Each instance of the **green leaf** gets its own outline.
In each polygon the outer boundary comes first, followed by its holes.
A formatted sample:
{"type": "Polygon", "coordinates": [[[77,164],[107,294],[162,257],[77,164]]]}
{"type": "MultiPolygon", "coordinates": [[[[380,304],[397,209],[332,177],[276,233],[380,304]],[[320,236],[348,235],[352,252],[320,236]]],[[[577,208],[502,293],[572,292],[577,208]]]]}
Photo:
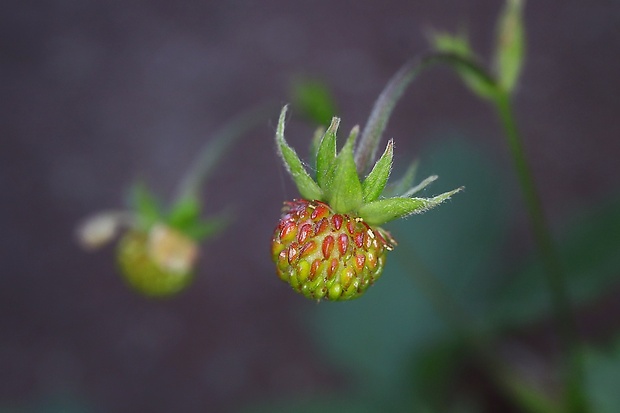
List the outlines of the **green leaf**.
{"type": "Polygon", "coordinates": [[[326,357],[334,363],[334,367],[341,367],[346,377],[357,378],[356,388],[363,388],[362,392],[388,394],[396,397],[410,394],[411,388],[405,379],[408,375],[410,366],[406,362],[410,357],[412,351],[416,351],[428,340],[444,334],[445,328],[406,272],[396,266],[393,260],[387,264],[381,280],[360,299],[342,303],[322,302],[320,306],[313,305],[307,309],[316,338],[326,357]]]}
{"type": "Polygon", "coordinates": [[[498,22],[495,62],[500,86],[505,90],[509,92],[513,91],[517,83],[523,65],[525,44],[525,40],[523,24],[523,0],[507,0],[498,22]]]}
{"type": "Polygon", "coordinates": [[[411,369],[412,391],[425,405],[429,406],[429,411],[440,412],[447,412],[452,401],[450,396],[454,396],[454,386],[458,377],[458,372],[464,362],[469,355],[462,340],[434,340],[425,346],[412,358],[411,369]]]}
{"type": "Polygon", "coordinates": [[[488,326],[493,323],[497,290],[505,281],[505,274],[514,270],[514,264],[504,261],[506,240],[513,228],[514,209],[520,204],[514,198],[509,179],[504,175],[503,170],[483,148],[461,140],[438,140],[432,149],[419,156],[426,161],[420,167],[419,174],[437,173],[441,178],[433,184],[433,189],[442,192],[460,185],[465,185],[467,190],[460,193],[450,205],[437,207],[427,214],[385,225],[399,243],[390,257],[395,255],[406,261],[412,261],[409,273],[414,276],[414,261],[408,257],[415,252],[431,272],[440,278],[458,300],[482,323],[488,326]]]}
{"type": "Polygon", "coordinates": [[[363,196],[363,200],[365,203],[376,200],[380,196],[384,189],[389,178],[392,166],[393,156],[393,140],[390,139],[382,156],[375,164],[372,170],[363,182],[362,184],[363,196]]]}
{"type": "Polygon", "coordinates": [[[337,113],[336,108],[335,101],[328,87],[323,82],[304,78],[294,80],[292,90],[293,104],[298,107],[302,114],[307,118],[318,124],[327,126],[332,118],[337,113]]]}
{"type": "Polygon", "coordinates": [[[302,197],[309,200],[322,200],[323,194],[321,189],[308,173],[294,150],[287,143],[284,138],[284,127],[286,116],[287,106],[283,106],[280,116],[276,133],[276,141],[280,155],[289,173],[293,179],[302,197]]]}
{"type": "MultiPolygon", "coordinates": [[[[618,277],[620,273],[620,203],[620,196],[582,214],[582,216],[571,220],[571,225],[557,237],[557,248],[564,271],[564,277],[570,299],[574,305],[582,305],[591,302],[601,295],[620,284],[618,277]]],[[[553,316],[542,261],[533,257],[499,290],[493,296],[497,299],[492,313],[495,317],[495,322],[502,325],[520,325],[553,316]]]]}
{"type": "Polygon", "coordinates": [[[618,383],[620,383],[620,339],[612,347],[606,350],[587,348],[585,352],[584,362],[586,383],[586,387],[593,410],[598,413],[615,413],[620,411],[620,392],[618,392],[618,383]]]}
{"type": "MultiPolygon", "coordinates": [[[[471,48],[466,34],[462,33],[457,35],[453,35],[448,33],[433,33],[430,40],[432,45],[437,51],[455,54],[473,62],[478,60],[471,48]]],[[[485,98],[493,98],[497,93],[495,84],[489,82],[489,80],[483,77],[469,65],[453,63],[452,67],[471,91],[480,97],[485,98]]]]}
{"type": "Polygon", "coordinates": [[[147,228],[157,222],[162,220],[162,209],[160,203],[144,183],[137,183],[133,185],[131,192],[131,204],[138,216],[140,223],[147,228]]]}
{"type": "Polygon", "coordinates": [[[336,150],[337,132],[340,123],[340,119],[334,116],[329,127],[323,136],[319,145],[316,159],[317,181],[318,185],[323,189],[328,187],[329,176],[333,169],[337,154],[336,150]]]}
{"type": "Polygon", "coordinates": [[[381,225],[390,221],[412,214],[417,214],[422,213],[442,203],[456,193],[464,188],[459,188],[431,198],[410,198],[400,197],[377,200],[364,205],[359,210],[360,215],[369,225],[381,225]]]}
{"type": "Polygon", "coordinates": [[[357,173],[356,165],[354,160],[353,149],[356,138],[359,132],[359,128],[357,126],[353,128],[347,141],[335,160],[333,179],[327,183],[326,191],[329,197],[328,202],[333,209],[339,213],[348,213],[357,209],[362,203],[362,186],[357,173]]]}

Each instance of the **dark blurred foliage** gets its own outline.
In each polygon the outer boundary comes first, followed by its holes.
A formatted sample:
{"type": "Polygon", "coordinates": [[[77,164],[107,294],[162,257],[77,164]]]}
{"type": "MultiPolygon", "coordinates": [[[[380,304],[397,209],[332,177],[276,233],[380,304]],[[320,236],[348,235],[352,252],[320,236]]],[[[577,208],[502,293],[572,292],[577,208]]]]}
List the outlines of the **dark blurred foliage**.
{"type": "MultiPolygon", "coordinates": [[[[270,401],[288,411],[303,411],[297,401],[307,400],[306,411],[371,411],[414,404],[421,394],[452,394],[457,411],[476,411],[510,404],[488,377],[459,354],[459,345],[408,274],[420,266],[437,274],[479,323],[505,332],[499,349],[504,358],[545,384],[558,347],[554,335],[524,210],[499,126],[491,109],[468,93],[447,69],[424,74],[399,103],[385,135],[396,138],[398,168],[419,156],[424,171],[441,175],[431,194],[458,184],[469,188],[444,207],[392,229],[403,241],[389,261],[385,277],[358,302],[320,305],[305,300],[276,278],[269,256],[269,239],[283,200],[297,196],[274,152],[273,137],[277,111],[226,157],[204,191],[207,214],[234,205],[238,218],[224,235],[203,247],[198,279],[186,293],[166,301],[148,300],[129,291],[117,275],[112,247],[94,255],[80,251],[73,236],[77,222],[94,211],[122,206],[129,186],[138,178],[150,184],[159,195],[168,198],[194,153],[232,116],[266,100],[288,102],[290,82],[300,75],[322,78],[334,95],[345,130],[364,122],[377,93],[405,60],[427,48],[425,33],[432,28],[453,30],[465,24],[476,50],[492,50],[493,26],[502,2],[488,0],[462,1],[255,2],[251,1],[14,1],[0,6],[0,82],[2,101],[0,129],[0,252],[0,410],[40,412],[232,411],[270,401]]],[[[602,413],[619,406],[613,385],[618,378],[618,210],[620,127],[617,114],[620,107],[620,6],[616,1],[532,1],[526,5],[527,59],[516,102],[517,115],[549,219],[562,248],[579,314],[580,332],[597,348],[587,351],[588,386],[602,413]]],[[[298,149],[308,145],[315,126],[294,116],[287,128],[289,142],[298,149]]]]}

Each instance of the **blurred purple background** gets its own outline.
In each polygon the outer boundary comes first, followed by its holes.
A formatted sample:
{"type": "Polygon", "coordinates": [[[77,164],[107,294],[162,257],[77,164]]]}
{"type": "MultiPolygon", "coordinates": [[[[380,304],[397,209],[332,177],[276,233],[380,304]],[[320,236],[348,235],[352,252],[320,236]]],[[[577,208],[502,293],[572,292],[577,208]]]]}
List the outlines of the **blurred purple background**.
{"type": "MultiPolygon", "coordinates": [[[[75,397],[103,412],[229,411],[268,397],[310,395],[328,386],[343,385],[342,378],[321,360],[299,319],[299,311],[314,306],[276,279],[268,253],[270,236],[282,203],[296,193],[275,155],[272,139],[278,110],[243,141],[206,185],[206,211],[213,213],[234,205],[239,218],[223,236],[203,249],[198,279],[186,293],[164,302],[146,300],[128,290],[116,273],[112,247],[91,255],[79,250],[73,236],[76,223],[95,211],[123,206],[126,188],[137,178],[144,178],[161,196],[172,196],[175,184],[204,142],[231,117],[264,101],[286,104],[291,80],[298,74],[316,76],[329,84],[338,100],[344,130],[365,121],[373,101],[387,80],[408,58],[427,49],[425,33],[434,28],[453,31],[465,25],[477,50],[488,56],[493,48],[494,22],[503,2],[490,0],[314,2],[264,1],[132,1],[60,0],[15,2],[0,6],[0,82],[2,101],[0,140],[0,248],[2,259],[0,283],[0,408],[59,396],[75,397]]],[[[531,1],[526,7],[528,57],[516,105],[526,144],[550,220],[557,221],[576,209],[607,198],[620,184],[620,5],[617,1],[531,1]]],[[[396,138],[402,164],[427,144],[431,131],[446,127],[463,129],[510,169],[510,162],[497,121],[489,107],[472,96],[447,69],[427,73],[404,95],[386,133],[396,138]]],[[[306,122],[290,121],[287,138],[298,148],[304,148],[313,130],[306,122]]],[[[529,243],[523,215],[515,218],[515,236],[529,243]]]]}

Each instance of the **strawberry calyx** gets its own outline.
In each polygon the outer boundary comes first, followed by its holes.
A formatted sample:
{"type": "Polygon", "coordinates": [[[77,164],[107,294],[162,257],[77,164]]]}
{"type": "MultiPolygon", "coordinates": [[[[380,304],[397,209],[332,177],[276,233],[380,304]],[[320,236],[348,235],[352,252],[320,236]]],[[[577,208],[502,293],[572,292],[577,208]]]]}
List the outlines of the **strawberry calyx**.
{"type": "Polygon", "coordinates": [[[131,204],[137,219],[137,226],[144,231],[148,231],[155,225],[166,225],[180,232],[190,239],[197,242],[212,237],[222,230],[228,223],[229,217],[224,213],[214,217],[206,218],[201,217],[202,206],[197,197],[189,195],[175,201],[169,209],[164,209],[160,202],[144,184],[140,183],[134,185],[131,196],[131,204]]]}
{"type": "Polygon", "coordinates": [[[295,183],[301,195],[304,199],[324,202],[338,214],[350,214],[371,225],[381,225],[393,220],[410,215],[424,212],[440,204],[462,189],[458,188],[430,198],[413,197],[414,194],[435,180],[437,176],[431,176],[418,185],[412,186],[412,175],[409,171],[401,183],[395,187],[400,190],[394,196],[386,197],[387,193],[386,188],[392,167],[394,146],[393,140],[389,140],[383,153],[366,176],[362,180],[359,175],[354,153],[355,143],[360,127],[354,127],[341,150],[337,152],[337,131],[341,120],[335,116],[321,139],[316,150],[315,177],[311,176],[293,148],[289,146],[284,137],[284,126],[288,106],[284,106],[281,111],[276,132],[276,141],[279,153],[287,169],[295,183]]]}

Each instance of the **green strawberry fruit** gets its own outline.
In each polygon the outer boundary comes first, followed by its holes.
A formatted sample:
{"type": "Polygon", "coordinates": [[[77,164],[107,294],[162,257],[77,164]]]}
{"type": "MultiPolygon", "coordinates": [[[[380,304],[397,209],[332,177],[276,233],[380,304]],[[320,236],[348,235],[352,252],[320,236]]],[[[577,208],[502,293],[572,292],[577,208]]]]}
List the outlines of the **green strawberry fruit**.
{"type": "Polygon", "coordinates": [[[413,174],[407,174],[403,181],[395,186],[398,196],[386,197],[385,190],[391,169],[393,156],[393,141],[389,141],[383,154],[363,180],[359,176],[355,160],[354,145],[359,129],[355,127],[340,152],[336,150],[336,134],[340,120],[335,117],[316,148],[316,177],[310,176],[297,154],[284,140],[285,105],[281,112],[276,133],[276,141],[279,152],[303,199],[285,202],[281,218],[272,237],[272,258],[276,265],[278,277],[310,299],[347,300],[361,296],[380,276],[385,264],[387,254],[395,244],[388,232],[380,227],[385,223],[411,214],[423,212],[439,204],[461,189],[457,189],[431,198],[417,198],[410,196],[435,180],[434,176],[427,179],[417,186],[410,188],[413,174]]]}
{"type": "Polygon", "coordinates": [[[277,273],[282,280],[290,283],[293,288],[312,299],[328,298],[333,300],[354,298],[360,295],[379,278],[383,269],[387,251],[392,249],[389,235],[380,229],[373,229],[360,218],[345,214],[337,214],[325,203],[318,201],[295,200],[286,203],[278,226],[274,232],[272,246],[272,258],[276,263],[277,273]]]}
{"type": "Polygon", "coordinates": [[[129,285],[139,292],[149,296],[155,296],[159,297],[172,295],[178,293],[193,279],[195,262],[198,254],[197,244],[179,231],[162,224],[155,224],[147,231],[140,229],[131,229],[125,233],[118,244],[117,257],[122,274],[129,285]]]}

